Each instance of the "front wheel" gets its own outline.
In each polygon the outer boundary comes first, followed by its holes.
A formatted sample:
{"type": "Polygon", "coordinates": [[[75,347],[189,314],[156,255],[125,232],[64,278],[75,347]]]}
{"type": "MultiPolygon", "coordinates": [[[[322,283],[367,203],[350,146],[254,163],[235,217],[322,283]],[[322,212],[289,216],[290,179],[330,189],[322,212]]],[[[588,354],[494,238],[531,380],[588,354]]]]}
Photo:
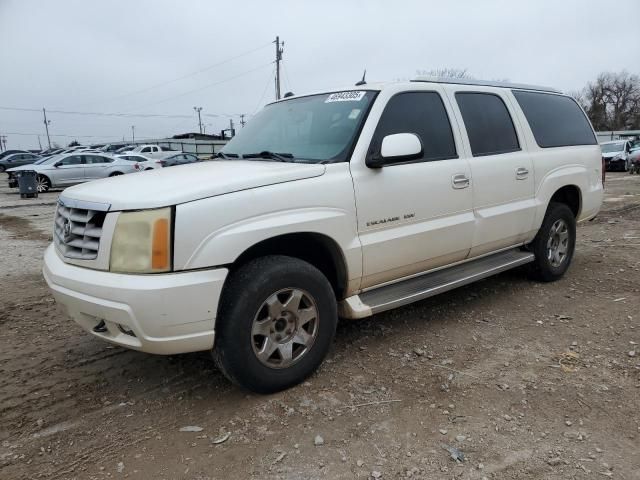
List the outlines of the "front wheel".
{"type": "Polygon", "coordinates": [[[38,193],[42,193],[46,192],[51,188],[51,184],[49,180],[46,176],[42,175],[38,175],[36,179],[36,184],[38,193]]]}
{"type": "Polygon", "coordinates": [[[316,370],[326,356],[334,336],[337,323],[337,306],[333,289],[324,275],[312,265],[299,259],[285,256],[266,256],[247,263],[231,274],[223,291],[216,327],[216,344],[212,353],[217,365],[232,382],[257,393],[271,393],[285,389],[301,382],[316,370]]]}
{"type": "Polygon", "coordinates": [[[535,278],[547,282],[554,281],[562,277],[570,265],[575,248],[576,234],[576,221],[572,211],[566,204],[553,202],[549,205],[541,227],[530,246],[535,256],[532,268],[532,273],[535,278]]]}

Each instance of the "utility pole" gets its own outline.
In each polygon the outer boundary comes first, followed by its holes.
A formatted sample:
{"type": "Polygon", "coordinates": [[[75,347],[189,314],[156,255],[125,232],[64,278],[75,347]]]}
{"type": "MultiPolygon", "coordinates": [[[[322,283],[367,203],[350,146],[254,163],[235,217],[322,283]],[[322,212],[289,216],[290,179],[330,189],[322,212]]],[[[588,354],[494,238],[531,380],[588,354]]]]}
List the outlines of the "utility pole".
{"type": "Polygon", "coordinates": [[[229,120],[230,122],[230,129],[229,127],[230,132],[230,136],[233,137],[235,136],[235,130],[234,126],[233,119],[230,118],[229,120]]]}
{"type": "Polygon", "coordinates": [[[240,123],[242,127],[244,127],[246,123],[244,119],[245,115],[246,114],[241,114],[240,117],[240,123]]]}
{"type": "Polygon", "coordinates": [[[203,135],[203,127],[201,119],[201,115],[202,107],[195,107],[194,105],[193,109],[197,112],[198,116],[199,130],[201,135],[202,133],[203,135]]]}
{"type": "Polygon", "coordinates": [[[48,126],[50,123],[50,121],[48,121],[46,115],[46,111],[44,107],[43,108],[44,123],[45,125],[47,137],[49,150],[50,149],[51,149],[50,135],[49,134],[48,126]]]}
{"type": "Polygon", "coordinates": [[[0,135],[0,152],[4,151],[3,144],[3,140],[7,137],[0,135]]]}
{"type": "Polygon", "coordinates": [[[132,142],[136,143],[135,142],[135,125],[133,125],[131,126],[132,132],[132,142]]]}
{"type": "Polygon", "coordinates": [[[276,65],[275,88],[275,92],[276,100],[279,100],[281,98],[280,77],[280,63],[282,59],[283,48],[284,46],[284,42],[281,43],[279,40],[279,36],[277,36],[275,41],[276,49],[276,65]]]}
{"type": "Polygon", "coordinates": [[[42,147],[40,139],[40,137],[38,134],[37,139],[38,137],[39,147],[40,151],[42,151],[42,147]]]}

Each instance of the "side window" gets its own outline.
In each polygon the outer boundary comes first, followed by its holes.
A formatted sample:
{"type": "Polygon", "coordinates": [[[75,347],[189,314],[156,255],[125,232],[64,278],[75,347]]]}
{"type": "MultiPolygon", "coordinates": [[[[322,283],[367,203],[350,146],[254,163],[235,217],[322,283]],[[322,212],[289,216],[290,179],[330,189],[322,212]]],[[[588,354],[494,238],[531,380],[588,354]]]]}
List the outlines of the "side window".
{"type": "Polygon", "coordinates": [[[111,163],[113,160],[109,158],[100,156],[88,156],[87,159],[87,163],[100,164],[102,164],[111,163]]]}
{"type": "Polygon", "coordinates": [[[420,139],[423,146],[423,157],[417,161],[432,161],[457,158],[455,144],[450,122],[440,95],[435,92],[407,92],[398,94],[391,98],[385,107],[376,129],[370,149],[370,154],[379,154],[383,138],[388,135],[400,133],[415,133],[420,139]]]}
{"type": "Polygon", "coordinates": [[[78,165],[82,164],[82,160],[81,156],[75,155],[73,156],[67,157],[63,159],[58,163],[61,165],[78,165]]]}
{"type": "Polygon", "coordinates": [[[150,147],[146,147],[141,150],[142,153],[147,153],[151,152],[151,148],[150,147]]]}
{"type": "Polygon", "coordinates": [[[470,143],[473,156],[482,156],[512,152],[520,150],[518,139],[512,119],[503,100],[497,95],[489,93],[463,92],[458,92],[455,96],[461,112],[470,143]]]}
{"type": "Polygon", "coordinates": [[[572,98],[566,96],[546,93],[522,91],[512,91],[520,106],[529,124],[538,145],[543,148],[577,145],[593,145],[597,143],[591,127],[584,113],[572,98]]]}

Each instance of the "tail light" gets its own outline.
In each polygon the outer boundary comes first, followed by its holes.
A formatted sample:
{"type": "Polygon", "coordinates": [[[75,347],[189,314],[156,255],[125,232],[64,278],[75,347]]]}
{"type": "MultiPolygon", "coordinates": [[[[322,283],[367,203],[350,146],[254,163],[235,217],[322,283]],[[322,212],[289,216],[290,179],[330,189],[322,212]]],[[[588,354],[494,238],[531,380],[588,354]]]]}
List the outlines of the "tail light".
{"type": "Polygon", "coordinates": [[[606,158],[602,157],[602,184],[604,188],[606,173],[606,166],[605,159],[606,158]]]}
{"type": "Polygon", "coordinates": [[[135,165],[134,163],[134,168],[137,170],[141,169],[140,168],[139,164],[137,162],[135,165]]]}
{"type": "Polygon", "coordinates": [[[166,162],[164,161],[157,161],[155,162],[163,167],[167,166],[166,165],[166,162]]]}

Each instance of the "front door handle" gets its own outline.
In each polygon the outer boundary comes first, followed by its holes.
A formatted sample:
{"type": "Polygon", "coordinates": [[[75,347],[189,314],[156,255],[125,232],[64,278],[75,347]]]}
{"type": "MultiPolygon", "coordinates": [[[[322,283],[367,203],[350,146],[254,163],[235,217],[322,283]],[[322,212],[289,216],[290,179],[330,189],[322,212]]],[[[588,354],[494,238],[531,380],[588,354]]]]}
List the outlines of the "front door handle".
{"type": "Polygon", "coordinates": [[[470,179],[464,174],[456,174],[452,176],[452,185],[454,189],[462,189],[466,188],[470,186],[470,179]]]}
{"type": "Polygon", "coordinates": [[[523,180],[527,178],[529,173],[529,171],[528,169],[523,167],[519,167],[516,171],[516,179],[519,180],[523,180]]]}

